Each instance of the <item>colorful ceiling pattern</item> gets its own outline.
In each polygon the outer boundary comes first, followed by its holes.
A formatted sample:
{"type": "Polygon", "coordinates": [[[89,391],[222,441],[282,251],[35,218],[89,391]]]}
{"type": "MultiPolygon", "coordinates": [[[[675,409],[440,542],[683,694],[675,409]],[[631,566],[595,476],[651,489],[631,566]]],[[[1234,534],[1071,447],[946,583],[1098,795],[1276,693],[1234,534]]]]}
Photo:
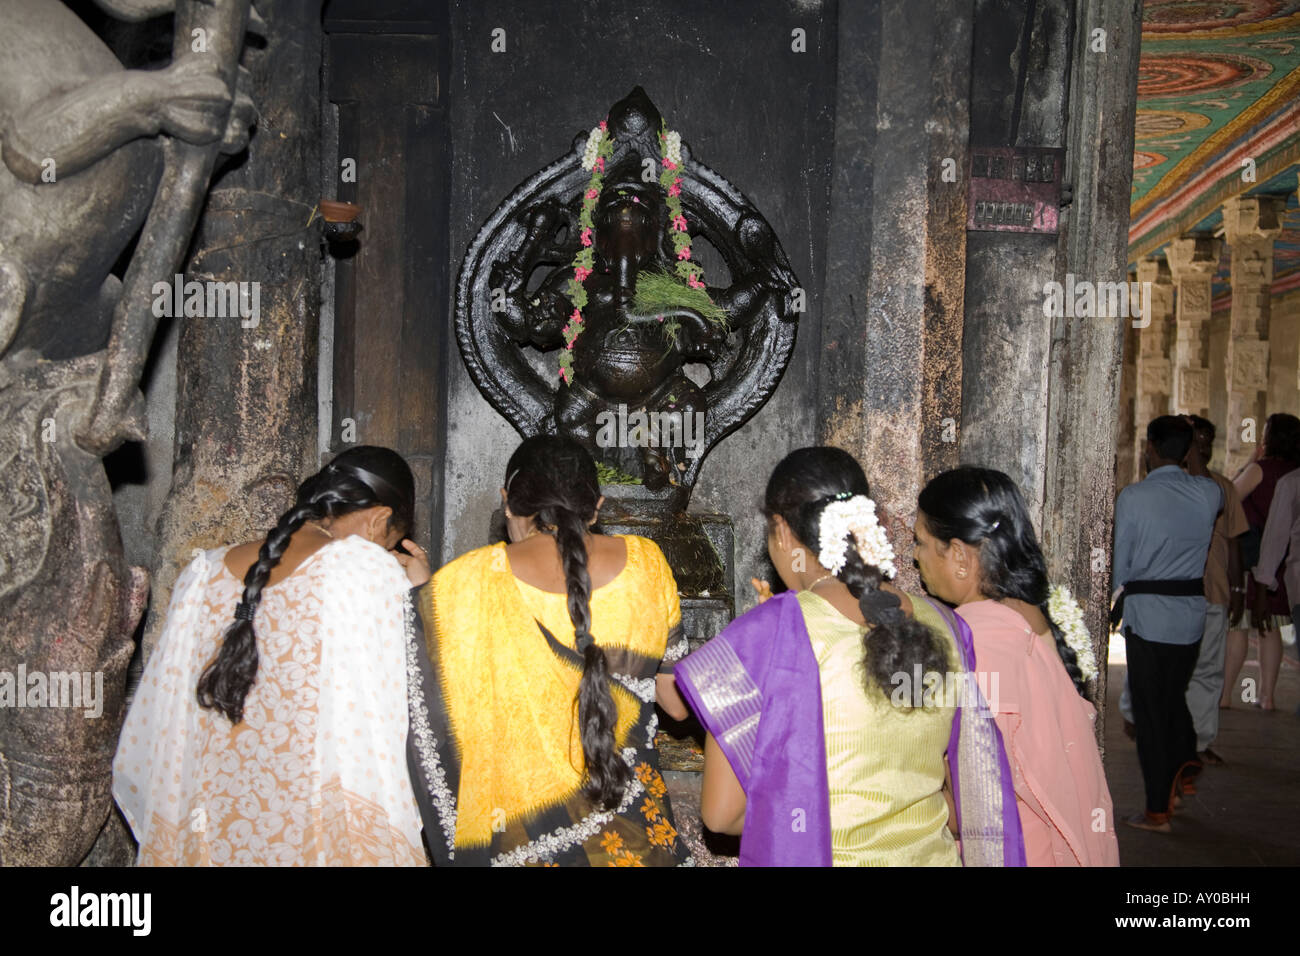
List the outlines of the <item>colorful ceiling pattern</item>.
{"type": "MultiPolygon", "coordinates": [[[[1131,261],[1159,251],[1172,237],[1219,228],[1221,202],[1239,193],[1295,192],[1300,171],[1300,0],[1223,0],[1219,2],[1189,2],[1185,0],[1146,0],[1144,6],[1129,241],[1131,261]]],[[[1291,214],[1276,249],[1274,292],[1300,284],[1298,216],[1291,214]]]]}

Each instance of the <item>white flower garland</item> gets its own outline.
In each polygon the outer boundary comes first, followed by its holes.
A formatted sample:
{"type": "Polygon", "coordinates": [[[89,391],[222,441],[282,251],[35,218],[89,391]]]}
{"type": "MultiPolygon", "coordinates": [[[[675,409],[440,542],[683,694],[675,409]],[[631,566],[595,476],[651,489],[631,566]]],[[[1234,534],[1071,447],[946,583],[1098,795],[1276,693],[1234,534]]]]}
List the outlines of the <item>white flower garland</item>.
{"type": "Polygon", "coordinates": [[[823,510],[819,523],[820,564],[833,574],[837,574],[845,565],[845,543],[851,533],[856,543],[857,552],[865,564],[876,567],[889,578],[896,573],[893,549],[883,528],[877,519],[875,502],[864,495],[855,495],[843,500],[832,501],[823,510]]]}
{"type": "Polygon", "coordinates": [[[1085,681],[1093,679],[1097,674],[1098,670],[1090,636],[1081,607],[1073,598],[1069,590],[1062,585],[1052,585],[1049,591],[1048,612],[1050,617],[1063,632],[1067,645],[1075,652],[1078,665],[1085,681]]]}
{"type": "Polygon", "coordinates": [[[599,125],[592,129],[585,147],[582,163],[582,168],[587,171],[591,171],[595,166],[599,148],[605,132],[599,125]]]}
{"type": "Polygon", "coordinates": [[[665,156],[674,164],[681,165],[682,161],[681,150],[681,136],[679,132],[670,130],[666,134],[665,156]]]}

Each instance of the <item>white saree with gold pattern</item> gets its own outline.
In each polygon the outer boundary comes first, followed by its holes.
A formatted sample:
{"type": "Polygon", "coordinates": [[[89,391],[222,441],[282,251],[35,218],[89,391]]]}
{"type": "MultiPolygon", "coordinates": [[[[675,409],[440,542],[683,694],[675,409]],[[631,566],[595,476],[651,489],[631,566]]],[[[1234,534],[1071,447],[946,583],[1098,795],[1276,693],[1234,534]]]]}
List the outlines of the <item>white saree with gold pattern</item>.
{"type": "Polygon", "coordinates": [[[243,721],[233,726],[224,714],[198,707],[195,688],[201,671],[215,656],[243,587],[223,563],[227,548],[200,553],[177,580],[161,640],[148,662],[124,726],[114,762],[113,794],[137,837],[140,865],[426,865],[419,816],[408,773],[405,639],[408,583],[399,563],[379,546],[355,536],[327,543],[281,582],[265,589],[255,619],[259,660],[256,678],[246,700],[243,721]]]}

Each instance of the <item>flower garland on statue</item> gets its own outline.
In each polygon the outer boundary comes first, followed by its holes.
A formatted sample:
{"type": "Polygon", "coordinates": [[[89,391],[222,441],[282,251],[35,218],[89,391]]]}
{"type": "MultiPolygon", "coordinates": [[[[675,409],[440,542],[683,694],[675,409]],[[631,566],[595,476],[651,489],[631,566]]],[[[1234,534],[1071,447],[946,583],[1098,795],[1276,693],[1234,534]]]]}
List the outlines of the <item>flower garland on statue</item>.
{"type": "Polygon", "coordinates": [[[845,564],[845,541],[852,534],[858,554],[864,563],[877,568],[888,577],[895,576],[894,552],[886,534],[877,517],[876,503],[866,496],[841,493],[823,509],[819,523],[819,536],[820,548],[818,560],[831,574],[838,574],[845,564]]]}
{"type": "Polygon", "coordinates": [[[1097,674],[1098,670],[1090,636],[1081,607],[1073,598],[1069,590],[1062,585],[1052,585],[1049,591],[1048,614],[1061,630],[1068,646],[1074,650],[1080,670],[1085,681],[1091,681],[1097,674]]]}
{"type": "MultiPolygon", "coordinates": [[[[585,327],[582,311],[588,301],[584,286],[594,267],[594,213],[603,185],[607,159],[613,156],[613,142],[607,130],[607,121],[603,121],[591,130],[583,153],[582,168],[592,172],[582,199],[579,223],[581,248],[573,260],[574,277],[568,282],[567,295],[574,307],[562,332],[566,346],[559,359],[559,376],[567,385],[573,382],[573,346],[585,327]]],[[[675,272],[693,289],[704,289],[706,284],[701,280],[702,268],[691,257],[690,238],[681,203],[681,179],[678,173],[682,164],[680,133],[668,130],[662,122],[659,137],[661,148],[659,184],[666,190],[669,228],[676,258],[675,272]]]]}

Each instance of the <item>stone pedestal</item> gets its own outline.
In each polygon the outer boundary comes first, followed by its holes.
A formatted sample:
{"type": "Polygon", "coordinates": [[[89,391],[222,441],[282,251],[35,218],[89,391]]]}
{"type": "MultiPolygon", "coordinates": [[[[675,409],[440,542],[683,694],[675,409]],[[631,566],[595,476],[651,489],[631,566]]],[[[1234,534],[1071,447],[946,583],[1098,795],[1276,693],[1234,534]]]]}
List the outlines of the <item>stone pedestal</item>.
{"type": "Polygon", "coordinates": [[[1285,203],[1284,197],[1236,197],[1223,204],[1224,236],[1230,247],[1232,299],[1224,367],[1225,381],[1221,382],[1226,392],[1226,419],[1223,424],[1226,471],[1231,475],[1250,458],[1261,435],[1268,410],[1265,403],[1269,365],[1268,342],[1271,286],[1273,274],[1273,241],[1281,233],[1281,216],[1285,203]],[[1242,440],[1253,436],[1254,442],[1242,440]]]}
{"type": "MultiPolygon", "coordinates": [[[[1210,418],[1208,350],[1212,279],[1217,268],[1222,244],[1220,240],[1208,237],[1189,236],[1173,240],[1166,250],[1166,258],[1175,284],[1176,298],[1176,327],[1173,348],[1173,410],[1180,414],[1194,414],[1210,418]]],[[[1218,433],[1224,432],[1224,422],[1215,422],[1218,433]]]]}
{"type": "MultiPolygon", "coordinates": [[[[735,615],[735,602],[730,586],[734,571],[734,533],[730,517],[714,514],[676,513],[661,509],[655,496],[637,485],[603,487],[607,501],[601,515],[600,530],[612,534],[634,534],[654,540],[665,554],[676,580],[681,601],[683,631],[693,651],[721,631],[735,615]]],[[[663,728],[658,737],[661,769],[676,771],[701,771],[703,767],[703,730],[694,718],[675,723],[660,711],[659,722],[663,728]]]]}

